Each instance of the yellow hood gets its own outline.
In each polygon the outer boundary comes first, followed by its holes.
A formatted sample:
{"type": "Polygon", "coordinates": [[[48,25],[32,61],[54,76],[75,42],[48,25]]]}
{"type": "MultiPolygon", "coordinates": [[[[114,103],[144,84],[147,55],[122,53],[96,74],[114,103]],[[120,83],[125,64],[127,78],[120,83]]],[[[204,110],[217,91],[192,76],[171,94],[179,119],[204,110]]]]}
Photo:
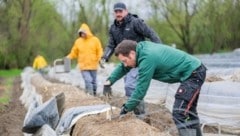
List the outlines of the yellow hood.
{"type": "Polygon", "coordinates": [[[101,42],[100,41],[97,37],[93,35],[88,26],[89,25],[83,24],[82,24],[78,32],[84,32],[87,34],[87,38],[78,37],[76,41],[75,41],[70,53],[69,53],[67,57],[71,59],[77,58],[78,60],[78,65],[81,70],[95,70],[98,68],[99,62],[103,53],[102,48],[101,42]]]}
{"type": "Polygon", "coordinates": [[[92,37],[93,35],[88,25],[84,23],[80,26],[80,30],[79,28],[78,33],[83,32],[87,34],[87,37],[92,37]]]}
{"type": "Polygon", "coordinates": [[[33,64],[33,68],[35,69],[39,69],[43,68],[47,66],[47,63],[44,57],[40,55],[38,55],[34,60],[33,64]]]}

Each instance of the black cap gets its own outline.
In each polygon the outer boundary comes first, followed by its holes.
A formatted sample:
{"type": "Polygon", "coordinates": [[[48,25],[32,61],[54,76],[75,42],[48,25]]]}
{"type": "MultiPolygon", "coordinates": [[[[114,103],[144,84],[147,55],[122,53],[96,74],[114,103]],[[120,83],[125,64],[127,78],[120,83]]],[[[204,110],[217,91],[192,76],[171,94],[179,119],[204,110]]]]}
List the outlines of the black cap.
{"type": "Polygon", "coordinates": [[[117,10],[126,10],[126,5],[124,3],[120,2],[116,3],[114,5],[114,11],[117,10]]]}

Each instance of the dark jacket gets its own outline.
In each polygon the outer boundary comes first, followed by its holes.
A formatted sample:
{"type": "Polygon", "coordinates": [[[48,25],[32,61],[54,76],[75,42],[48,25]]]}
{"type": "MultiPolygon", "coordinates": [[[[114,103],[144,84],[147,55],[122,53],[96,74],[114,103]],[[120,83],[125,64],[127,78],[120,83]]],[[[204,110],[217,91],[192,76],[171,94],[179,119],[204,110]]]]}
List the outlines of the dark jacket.
{"type": "MultiPolygon", "coordinates": [[[[135,89],[133,93],[130,98],[125,105],[128,111],[132,111],[144,97],[146,94],[152,78],[153,79],[168,83],[173,83],[182,82],[189,78],[193,71],[201,65],[201,61],[195,57],[184,52],[180,50],[167,46],[163,44],[157,44],[147,41],[137,43],[136,52],[136,65],[139,69],[137,84],[135,89]]],[[[120,63],[111,74],[108,80],[113,84],[127,73],[130,69],[129,67],[125,67],[123,63],[120,63]]]]}
{"type": "Polygon", "coordinates": [[[138,16],[129,13],[125,18],[124,17],[123,23],[119,24],[115,19],[114,22],[111,26],[109,32],[109,41],[104,53],[103,57],[107,62],[109,58],[110,58],[114,51],[114,50],[119,43],[123,40],[126,39],[133,40],[137,42],[143,41],[146,39],[144,38],[149,38],[152,42],[161,43],[161,41],[159,37],[157,35],[150,27],[146,25],[142,19],[138,18],[138,16]]]}

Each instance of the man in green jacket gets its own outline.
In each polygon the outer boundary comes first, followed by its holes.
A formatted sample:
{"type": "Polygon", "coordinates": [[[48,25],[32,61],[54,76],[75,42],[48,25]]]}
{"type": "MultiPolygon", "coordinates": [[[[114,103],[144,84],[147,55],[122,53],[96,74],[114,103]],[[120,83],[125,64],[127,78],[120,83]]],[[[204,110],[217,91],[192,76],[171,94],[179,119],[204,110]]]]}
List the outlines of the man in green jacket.
{"type": "MultiPolygon", "coordinates": [[[[172,113],[175,123],[179,131],[179,136],[201,136],[201,133],[199,119],[197,112],[197,104],[200,91],[201,87],[204,82],[206,74],[206,69],[200,60],[180,50],[161,44],[145,41],[137,43],[131,40],[124,40],[115,48],[115,54],[121,62],[115,69],[108,78],[105,85],[109,84],[111,85],[124,76],[131,68],[138,67],[139,69],[137,84],[135,90],[128,101],[124,104],[121,110],[120,114],[122,115],[126,114],[134,109],[144,97],[146,94],[152,78],[153,79],[167,83],[175,83],[180,82],[180,85],[175,95],[175,100],[172,113]]],[[[105,90],[108,87],[104,86],[105,90]]]]}

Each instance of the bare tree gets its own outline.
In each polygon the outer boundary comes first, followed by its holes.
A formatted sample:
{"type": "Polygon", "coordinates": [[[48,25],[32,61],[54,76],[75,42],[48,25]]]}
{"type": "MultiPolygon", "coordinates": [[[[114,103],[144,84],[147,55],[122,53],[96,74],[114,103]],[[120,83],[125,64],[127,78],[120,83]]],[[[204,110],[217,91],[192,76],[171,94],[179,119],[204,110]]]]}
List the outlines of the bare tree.
{"type": "Polygon", "coordinates": [[[192,38],[193,34],[191,32],[191,26],[193,18],[198,14],[198,7],[201,1],[201,0],[154,0],[150,0],[151,7],[155,10],[155,14],[160,14],[166,20],[170,27],[176,34],[181,40],[183,45],[182,46],[190,53],[194,53],[194,44],[198,42],[199,38],[192,38]]]}
{"type": "Polygon", "coordinates": [[[109,24],[109,7],[110,5],[109,0],[102,0],[98,1],[94,0],[90,0],[86,2],[85,0],[78,0],[78,5],[79,3],[80,10],[78,14],[78,23],[87,23],[91,28],[94,34],[98,36],[102,41],[104,44],[107,39],[107,36],[109,24]]]}
{"type": "Polygon", "coordinates": [[[31,0],[17,0],[18,3],[20,7],[21,11],[20,17],[18,19],[18,24],[17,28],[20,35],[19,40],[19,42],[17,42],[15,48],[16,46],[16,57],[18,60],[18,66],[22,66],[23,63],[22,62],[21,56],[23,56],[22,53],[24,53],[20,50],[25,49],[26,49],[26,44],[25,44],[29,36],[29,25],[31,16],[32,8],[33,1],[31,0]]]}
{"type": "Polygon", "coordinates": [[[64,24],[62,19],[60,15],[55,11],[54,4],[44,0],[10,0],[6,1],[1,1],[0,6],[0,11],[4,11],[4,14],[0,12],[1,17],[0,20],[1,27],[0,32],[0,48],[0,67],[5,69],[12,68],[22,68],[31,65],[34,57],[38,51],[50,58],[62,55],[64,53],[59,49],[64,48],[64,51],[68,47],[66,43],[68,41],[67,28],[64,24]],[[54,55],[52,52],[54,49],[54,55]]]}

